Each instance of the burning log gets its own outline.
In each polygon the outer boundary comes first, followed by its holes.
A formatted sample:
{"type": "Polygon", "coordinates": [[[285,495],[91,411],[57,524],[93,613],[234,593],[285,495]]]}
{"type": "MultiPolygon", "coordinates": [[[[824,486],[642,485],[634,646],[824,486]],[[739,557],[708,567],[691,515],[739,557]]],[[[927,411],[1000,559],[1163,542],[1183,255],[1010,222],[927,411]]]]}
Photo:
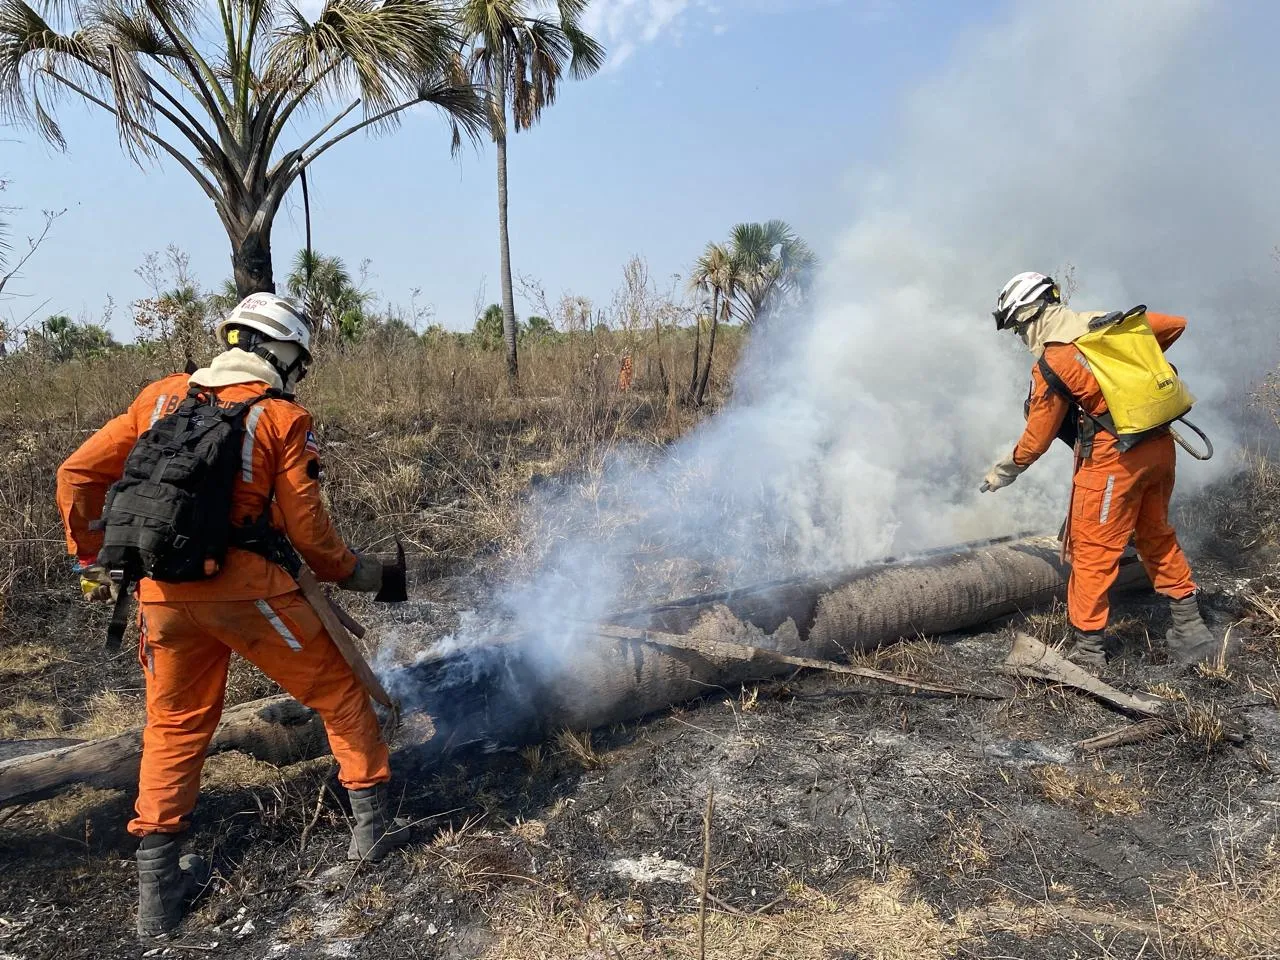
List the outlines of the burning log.
{"type": "MultiPolygon", "coordinates": [[[[614,625],[688,636],[708,643],[684,649],[594,633],[590,625],[567,626],[563,642],[554,644],[513,641],[468,648],[400,670],[389,683],[407,713],[428,712],[436,728],[433,737],[413,749],[426,765],[466,746],[496,749],[539,741],[560,728],[587,729],[631,720],[735,684],[791,672],[796,668],[784,662],[714,655],[716,641],[744,644],[798,657],[833,659],[865,651],[901,638],[950,632],[980,625],[1005,615],[1033,610],[1065,595],[1067,573],[1057,539],[1032,538],[993,543],[865,568],[839,576],[783,581],[711,596],[696,597],[612,618],[614,625]]],[[[1121,590],[1149,583],[1137,557],[1129,554],[1122,563],[1117,585],[1121,590]]]]}
{"type": "MultiPolygon", "coordinates": [[[[561,642],[550,644],[519,637],[428,658],[384,678],[406,714],[429,713],[434,735],[411,749],[418,762],[428,765],[466,748],[497,749],[535,742],[562,728],[584,729],[631,720],[731,685],[795,670],[783,660],[717,655],[716,641],[763,648],[794,657],[833,659],[903,638],[967,629],[1011,613],[1030,611],[1064,595],[1067,574],[1056,539],[1036,538],[983,545],[858,570],[841,576],[790,580],[672,603],[611,618],[615,626],[687,636],[707,642],[683,648],[626,638],[626,630],[603,637],[589,625],[567,625],[561,642]]],[[[0,807],[46,798],[80,783],[100,787],[132,787],[140,754],[140,730],[117,736],[0,761],[0,807]]],[[[323,754],[328,749],[318,719],[288,698],[271,698],[228,710],[211,749],[240,750],[265,761],[282,764],[323,754]]],[[[1145,574],[1134,556],[1122,563],[1119,587],[1145,585],[1145,574]]]]}

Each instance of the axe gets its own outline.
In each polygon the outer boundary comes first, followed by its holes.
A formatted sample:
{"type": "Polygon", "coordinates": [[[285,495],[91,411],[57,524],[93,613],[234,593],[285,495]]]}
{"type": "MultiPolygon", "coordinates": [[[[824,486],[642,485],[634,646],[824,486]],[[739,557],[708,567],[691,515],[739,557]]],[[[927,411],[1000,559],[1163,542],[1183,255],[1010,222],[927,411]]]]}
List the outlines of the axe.
{"type": "Polygon", "coordinates": [[[391,710],[394,717],[398,717],[399,703],[389,695],[354,642],[352,635],[363,637],[366,630],[328,597],[310,569],[303,566],[296,579],[303,595],[319,618],[326,632],[367,691],[375,701],[391,710]]]}
{"type": "Polygon", "coordinates": [[[405,555],[402,543],[397,538],[396,545],[396,560],[394,564],[389,564],[383,561],[382,568],[382,585],[373,599],[378,602],[397,603],[407,601],[407,577],[405,555]]]}

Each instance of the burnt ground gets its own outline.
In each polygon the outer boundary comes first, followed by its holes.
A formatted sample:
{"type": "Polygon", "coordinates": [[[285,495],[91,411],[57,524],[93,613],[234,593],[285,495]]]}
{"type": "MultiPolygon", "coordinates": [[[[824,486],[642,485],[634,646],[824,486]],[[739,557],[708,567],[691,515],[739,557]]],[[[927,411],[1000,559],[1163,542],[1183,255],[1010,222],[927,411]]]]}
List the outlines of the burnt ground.
{"type": "Polygon", "coordinates": [[[870,662],[882,669],[1004,690],[1008,700],[984,701],[906,696],[812,672],[779,681],[709,692],[705,699],[641,721],[508,754],[467,757],[445,769],[419,770],[402,757],[393,786],[402,814],[416,820],[414,844],[378,867],[347,864],[345,815],[330,761],[314,761],[281,771],[233,756],[212,758],[190,845],[212,861],[216,876],[176,938],[141,947],[132,935],[134,889],[127,795],[97,791],[0,814],[0,960],[90,957],[580,958],[697,957],[705,809],[713,789],[705,955],[715,958],[1275,957],[1280,954],[1280,615],[1280,567],[1246,530],[1247,543],[1219,540],[1199,557],[1201,578],[1210,584],[1212,624],[1238,645],[1227,675],[1188,674],[1164,662],[1164,607],[1147,595],[1120,602],[1116,629],[1126,648],[1107,678],[1119,686],[1186,699],[1189,724],[1178,733],[1086,755],[1075,743],[1132,721],[1072,691],[1008,679],[992,671],[1008,650],[1010,626],[1060,636],[1061,613],[883,650],[870,662]],[[1224,739],[1221,717],[1241,718],[1250,732],[1241,745],[1224,739]]]}

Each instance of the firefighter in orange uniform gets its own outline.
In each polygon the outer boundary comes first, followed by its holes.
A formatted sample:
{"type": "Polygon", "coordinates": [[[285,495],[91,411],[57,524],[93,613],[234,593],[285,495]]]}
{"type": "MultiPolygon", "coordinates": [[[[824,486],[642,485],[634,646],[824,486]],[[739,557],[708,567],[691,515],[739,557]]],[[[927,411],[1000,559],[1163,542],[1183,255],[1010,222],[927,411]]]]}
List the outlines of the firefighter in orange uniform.
{"type": "MultiPolygon", "coordinates": [[[[349,857],[376,860],[407,840],[407,826],[387,813],[388,750],[366,692],[285,568],[252,547],[236,547],[234,537],[222,569],[210,579],[178,583],[141,579],[137,592],[140,608],[140,662],[145,675],[147,707],[136,814],[127,829],[139,839],[139,934],[153,937],[179,923],[201,865],[197,858],[179,857],[179,843],[196,802],[205,753],[221,716],[231,653],[241,654],[323,719],[342,783],[349,791],[356,822],[349,857]]],[[[247,297],[218,328],[218,337],[227,348],[205,370],[164,378],[145,388],[124,414],[110,421],[71,455],[58,471],[58,499],[70,553],[77,559],[85,594],[106,601],[115,590],[96,558],[104,536],[93,528],[136,440],[160,418],[175,411],[193,386],[212,392],[221,406],[271,394],[248,408],[232,500],[232,526],[285,537],[319,578],[352,591],[378,591],[384,574],[378,558],[353,554],[335,531],[321,499],[319,454],[309,413],[290,398],[310,361],[310,323],[297,303],[268,294],[247,297]]]]}
{"type": "MultiPolygon", "coordinates": [[[[1174,658],[1191,665],[1212,654],[1217,644],[1202,618],[1190,567],[1169,521],[1170,498],[1174,487],[1176,449],[1169,429],[1159,429],[1127,450],[1121,448],[1115,435],[1100,429],[1075,439],[1078,467],[1074,476],[1067,539],[1071,568],[1067,611],[1074,631],[1070,658],[1096,672],[1106,664],[1105,632],[1109,615],[1108,591],[1115,582],[1122,554],[1132,538],[1156,590],[1171,600],[1172,626],[1165,637],[1174,658]]],[[[1063,306],[1055,281],[1041,274],[1023,273],[1009,281],[999,296],[995,313],[997,329],[1012,329],[1022,338],[1037,361],[1042,357],[1061,387],[1047,383],[1038,363],[1033,368],[1025,431],[1011,454],[994,466],[983,482],[983,490],[997,490],[1011,483],[1049,448],[1056,437],[1108,412],[1100,385],[1074,341],[1089,332],[1089,324],[1102,313],[1078,313],[1063,306]]],[[[1185,318],[1149,312],[1145,315],[1162,349],[1168,349],[1185,330],[1185,318]]]]}

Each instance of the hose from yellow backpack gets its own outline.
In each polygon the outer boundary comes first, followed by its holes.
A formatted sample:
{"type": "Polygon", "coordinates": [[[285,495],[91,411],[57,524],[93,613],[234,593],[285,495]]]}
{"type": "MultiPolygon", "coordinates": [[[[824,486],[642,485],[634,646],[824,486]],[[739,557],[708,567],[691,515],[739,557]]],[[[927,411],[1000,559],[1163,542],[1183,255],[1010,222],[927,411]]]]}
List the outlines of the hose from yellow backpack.
{"type": "Polygon", "coordinates": [[[1203,443],[1205,448],[1203,453],[1193,448],[1187,440],[1183,437],[1170,424],[1169,431],[1176,443],[1196,459],[1202,461],[1207,461],[1211,459],[1214,453],[1214,448],[1212,442],[1206,434],[1193,423],[1183,418],[1178,418],[1177,422],[1181,422],[1198,436],[1203,443]]]}

